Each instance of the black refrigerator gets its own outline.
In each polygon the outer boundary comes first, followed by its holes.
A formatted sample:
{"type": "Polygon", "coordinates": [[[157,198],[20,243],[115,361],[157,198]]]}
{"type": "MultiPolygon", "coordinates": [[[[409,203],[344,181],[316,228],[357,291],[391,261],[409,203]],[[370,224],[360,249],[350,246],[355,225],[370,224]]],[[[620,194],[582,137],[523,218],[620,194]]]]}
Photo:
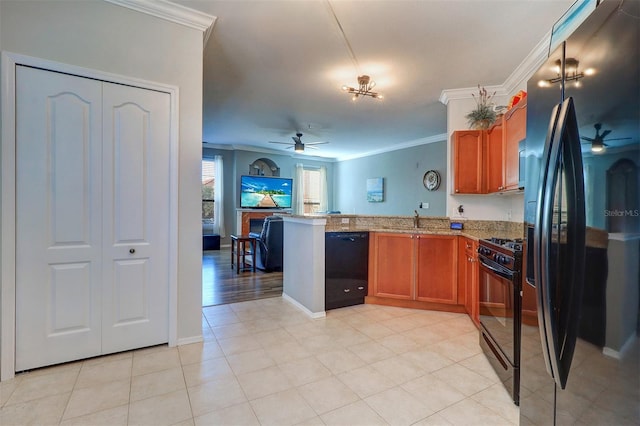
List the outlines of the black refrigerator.
{"type": "Polygon", "coordinates": [[[577,1],[552,29],[548,59],[530,79],[527,86],[527,126],[525,160],[525,208],[527,263],[524,297],[535,298],[536,313],[523,318],[521,338],[520,424],[640,425],[640,316],[640,0],[635,0],[577,1]]]}

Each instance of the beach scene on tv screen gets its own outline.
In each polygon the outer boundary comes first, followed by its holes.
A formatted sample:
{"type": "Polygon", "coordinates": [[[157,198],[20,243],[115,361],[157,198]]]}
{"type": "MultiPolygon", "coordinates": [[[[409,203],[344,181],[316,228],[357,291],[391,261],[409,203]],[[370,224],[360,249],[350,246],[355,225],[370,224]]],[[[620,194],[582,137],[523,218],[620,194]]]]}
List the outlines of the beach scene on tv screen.
{"type": "Polygon", "coordinates": [[[241,207],[274,208],[291,208],[291,179],[265,178],[255,178],[248,176],[243,176],[242,180],[241,197],[241,207]]]}

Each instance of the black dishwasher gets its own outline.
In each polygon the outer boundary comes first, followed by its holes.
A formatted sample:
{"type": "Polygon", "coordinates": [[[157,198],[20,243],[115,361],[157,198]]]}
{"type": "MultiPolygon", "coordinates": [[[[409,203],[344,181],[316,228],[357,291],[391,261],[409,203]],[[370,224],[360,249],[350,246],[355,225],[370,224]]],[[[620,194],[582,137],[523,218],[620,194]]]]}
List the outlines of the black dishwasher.
{"type": "Polygon", "coordinates": [[[368,290],[368,259],[369,237],[368,232],[326,232],[325,237],[325,310],[334,309],[363,303],[368,290]]]}

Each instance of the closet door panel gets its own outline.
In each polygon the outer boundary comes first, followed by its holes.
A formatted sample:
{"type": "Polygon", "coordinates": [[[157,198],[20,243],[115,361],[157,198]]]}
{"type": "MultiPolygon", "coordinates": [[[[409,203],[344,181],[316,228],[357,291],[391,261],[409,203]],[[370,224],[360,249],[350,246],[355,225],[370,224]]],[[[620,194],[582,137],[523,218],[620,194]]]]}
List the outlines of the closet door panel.
{"type": "Polygon", "coordinates": [[[101,352],[101,236],[102,228],[101,195],[101,127],[102,105],[101,82],[18,65],[16,72],[16,89],[18,94],[16,103],[16,371],[97,355],[101,352]]]}
{"type": "Polygon", "coordinates": [[[105,83],[103,111],[104,223],[103,261],[105,278],[103,290],[103,349],[105,353],[168,342],[168,311],[169,189],[170,96],[165,93],[113,84],[105,83]]]}

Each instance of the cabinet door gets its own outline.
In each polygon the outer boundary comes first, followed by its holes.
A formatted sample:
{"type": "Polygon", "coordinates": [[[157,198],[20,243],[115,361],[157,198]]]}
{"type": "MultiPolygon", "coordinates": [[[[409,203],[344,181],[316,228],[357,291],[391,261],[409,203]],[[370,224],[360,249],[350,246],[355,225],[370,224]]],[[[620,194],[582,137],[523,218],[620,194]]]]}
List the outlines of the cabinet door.
{"type": "Polygon", "coordinates": [[[457,304],[457,236],[451,236],[419,235],[417,239],[417,266],[416,270],[417,288],[416,300],[452,304],[457,304]]]}
{"type": "Polygon", "coordinates": [[[370,259],[370,279],[374,296],[404,299],[413,299],[413,280],[414,260],[413,239],[411,234],[382,233],[371,233],[370,259]]]}
{"type": "Polygon", "coordinates": [[[457,276],[458,284],[458,304],[467,307],[466,273],[468,257],[467,252],[467,248],[471,243],[471,241],[465,237],[459,236],[458,239],[458,268],[457,276]]]}
{"type": "Polygon", "coordinates": [[[505,189],[518,189],[519,177],[519,142],[526,138],[526,102],[521,100],[516,107],[505,116],[504,132],[505,150],[504,148],[505,189]]]}
{"type": "Polygon", "coordinates": [[[465,268],[466,290],[467,293],[465,306],[468,313],[475,324],[479,327],[480,323],[479,318],[479,290],[478,286],[479,282],[479,275],[477,253],[477,243],[471,240],[468,240],[471,249],[466,250],[466,255],[467,259],[465,268]]]}
{"type": "Polygon", "coordinates": [[[456,131],[453,133],[454,169],[454,193],[479,194],[484,192],[485,186],[483,180],[483,147],[485,132],[477,130],[471,130],[467,131],[456,131]]]}
{"type": "Polygon", "coordinates": [[[503,164],[503,150],[504,144],[503,123],[503,119],[499,119],[492,128],[487,131],[486,138],[486,169],[487,191],[490,193],[502,191],[504,188],[504,182],[505,178],[503,164]]]}

